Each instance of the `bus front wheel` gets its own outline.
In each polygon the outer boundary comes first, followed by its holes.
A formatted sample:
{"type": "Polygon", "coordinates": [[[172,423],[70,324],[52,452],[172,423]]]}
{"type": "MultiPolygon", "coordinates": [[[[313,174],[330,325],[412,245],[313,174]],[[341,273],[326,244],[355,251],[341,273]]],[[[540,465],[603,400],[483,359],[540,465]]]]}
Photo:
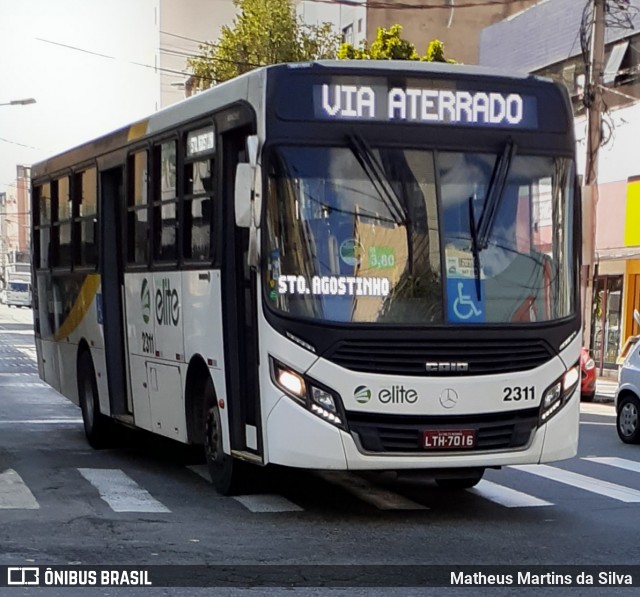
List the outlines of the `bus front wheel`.
{"type": "Polygon", "coordinates": [[[208,379],[205,388],[205,403],[208,405],[205,424],[205,456],[212,483],[217,491],[223,495],[236,495],[243,492],[246,488],[247,472],[247,464],[223,452],[223,431],[219,409],[215,399],[212,380],[208,379]]]}
{"type": "Polygon", "coordinates": [[[89,353],[85,351],[80,356],[78,364],[78,392],[85,433],[89,444],[96,449],[100,449],[108,446],[109,438],[110,420],[100,413],[96,377],[92,359],[89,353]]]}

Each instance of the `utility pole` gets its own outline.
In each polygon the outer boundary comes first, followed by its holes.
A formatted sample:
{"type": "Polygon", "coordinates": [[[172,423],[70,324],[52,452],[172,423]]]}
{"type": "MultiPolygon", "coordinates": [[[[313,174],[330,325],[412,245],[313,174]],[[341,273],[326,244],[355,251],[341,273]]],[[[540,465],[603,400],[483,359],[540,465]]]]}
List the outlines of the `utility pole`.
{"type": "Polygon", "coordinates": [[[584,183],[582,191],[582,200],[585,237],[583,239],[583,265],[581,275],[581,294],[583,309],[583,344],[588,346],[591,340],[591,332],[593,324],[593,297],[596,267],[595,252],[598,193],[598,154],[602,138],[602,81],[604,69],[605,5],[607,0],[593,0],[593,20],[591,38],[590,60],[587,85],[586,86],[588,116],[587,143],[584,183]]]}

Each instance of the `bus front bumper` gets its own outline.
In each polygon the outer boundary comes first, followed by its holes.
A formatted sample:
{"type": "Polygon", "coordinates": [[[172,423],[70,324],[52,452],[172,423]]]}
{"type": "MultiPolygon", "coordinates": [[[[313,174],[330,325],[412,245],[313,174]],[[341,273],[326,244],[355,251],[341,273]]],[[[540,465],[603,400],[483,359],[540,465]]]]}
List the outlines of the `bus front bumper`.
{"type": "Polygon", "coordinates": [[[564,407],[543,426],[535,428],[529,442],[522,448],[508,450],[415,452],[410,453],[368,452],[361,449],[352,435],[321,419],[286,397],[282,397],[270,412],[266,422],[266,457],[268,462],[285,466],[327,470],[394,470],[481,467],[493,467],[548,462],[570,458],[577,454],[579,409],[579,391],[576,391],[564,407]]]}

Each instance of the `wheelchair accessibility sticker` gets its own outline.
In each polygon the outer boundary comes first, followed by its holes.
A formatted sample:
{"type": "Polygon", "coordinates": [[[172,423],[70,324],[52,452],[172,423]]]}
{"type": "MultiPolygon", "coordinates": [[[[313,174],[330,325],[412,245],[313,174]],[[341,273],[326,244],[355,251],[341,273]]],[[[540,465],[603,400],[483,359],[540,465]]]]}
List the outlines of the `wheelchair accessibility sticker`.
{"type": "Polygon", "coordinates": [[[447,278],[448,307],[448,320],[452,323],[480,323],[485,321],[483,280],[480,281],[481,287],[481,299],[478,300],[476,288],[476,280],[472,278],[447,278]]]}

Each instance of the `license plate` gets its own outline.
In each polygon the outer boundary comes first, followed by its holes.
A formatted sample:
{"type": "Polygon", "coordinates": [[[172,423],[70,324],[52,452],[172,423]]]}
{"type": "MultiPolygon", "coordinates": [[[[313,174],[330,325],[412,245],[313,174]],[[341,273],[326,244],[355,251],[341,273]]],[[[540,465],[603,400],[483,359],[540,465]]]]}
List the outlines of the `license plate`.
{"type": "Polygon", "coordinates": [[[476,441],[476,434],[475,430],[469,429],[463,429],[461,430],[429,430],[423,432],[423,448],[428,449],[469,449],[475,447],[476,441]]]}

